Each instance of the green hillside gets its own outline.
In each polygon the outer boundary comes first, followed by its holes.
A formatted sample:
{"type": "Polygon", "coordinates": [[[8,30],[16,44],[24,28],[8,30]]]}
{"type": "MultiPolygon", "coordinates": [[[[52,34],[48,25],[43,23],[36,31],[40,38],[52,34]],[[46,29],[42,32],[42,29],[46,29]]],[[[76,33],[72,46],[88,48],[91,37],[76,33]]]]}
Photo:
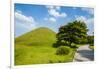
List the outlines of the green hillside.
{"type": "Polygon", "coordinates": [[[14,52],[15,50],[15,56],[14,54],[15,60],[14,58],[15,62],[15,65],[20,65],[35,64],[41,64],[56,63],[67,62],[72,61],[73,57],[73,53],[74,54],[72,50],[73,49],[69,49],[72,51],[67,55],[63,56],[56,55],[56,52],[57,48],[53,48],[53,43],[55,43],[56,39],[56,33],[51,30],[47,28],[39,28],[37,29],[36,29],[25,34],[16,38],[15,39],[15,48],[14,52]]]}
{"type": "Polygon", "coordinates": [[[50,29],[41,27],[41,28],[36,29],[29,32],[23,35],[16,38],[15,41],[16,44],[29,45],[33,46],[32,45],[34,46],[35,44],[35,46],[40,45],[48,45],[49,43],[49,45],[53,43],[54,41],[55,43],[56,37],[56,33],[51,30],[50,29]]]}

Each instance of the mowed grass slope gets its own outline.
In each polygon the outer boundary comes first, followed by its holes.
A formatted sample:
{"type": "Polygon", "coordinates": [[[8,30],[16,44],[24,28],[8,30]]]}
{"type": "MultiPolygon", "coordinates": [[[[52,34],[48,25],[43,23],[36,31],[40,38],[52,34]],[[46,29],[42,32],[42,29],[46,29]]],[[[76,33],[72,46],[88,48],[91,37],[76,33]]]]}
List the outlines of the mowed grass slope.
{"type": "Polygon", "coordinates": [[[54,63],[67,62],[72,61],[74,52],[73,49],[70,49],[70,53],[67,55],[60,56],[55,54],[56,53],[56,49],[58,48],[53,48],[52,45],[56,40],[56,33],[51,30],[47,28],[38,28],[38,29],[31,31],[23,35],[16,38],[15,39],[15,65],[19,65],[34,64],[39,64],[54,63]]]}
{"type": "Polygon", "coordinates": [[[39,28],[37,29],[36,29],[27,33],[23,35],[18,37],[18,38],[15,39],[15,43],[18,44],[26,45],[31,46],[45,45],[51,45],[54,41],[55,43],[56,37],[55,31],[54,33],[52,30],[51,30],[47,28],[39,28]]]}

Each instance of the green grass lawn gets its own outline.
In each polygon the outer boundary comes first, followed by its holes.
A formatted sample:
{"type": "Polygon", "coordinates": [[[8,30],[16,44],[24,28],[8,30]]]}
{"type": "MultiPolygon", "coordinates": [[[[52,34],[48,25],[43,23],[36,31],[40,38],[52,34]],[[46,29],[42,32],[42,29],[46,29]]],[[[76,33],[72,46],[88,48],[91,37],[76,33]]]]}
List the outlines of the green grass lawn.
{"type": "Polygon", "coordinates": [[[74,53],[75,51],[74,50],[70,48],[70,53],[67,55],[62,55],[64,56],[59,55],[61,56],[54,54],[56,53],[56,49],[58,48],[54,48],[50,46],[24,46],[20,45],[22,46],[18,45],[16,46],[14,47],[16,47],[15,50],[15,65],[20,65],[35,64],[41,64],[56,63],[67,62],[71,62],[73,59],[74,53]]]}
{"type": "Polygon", "coordinates": [[[70,53],[67,55],[62,55],[64,56],[60,55],[56,55],[56,52],[57,48],[55,48],[51,45],[54,45],[52,44],[56,42],[56,33],[51,30],[47,28],[41,28],[34,30],[24,34],[23,35],[16,38],[15,39],[15,49],[14,47],[15,51],[15,56],[14,54],[15,58],[15,65],[21,65],[36,64],[41,64],[56,63],[67,62],[71,62],[73,59],[75,51],[71,48],[68,49],[70,49],[70,53]]]}

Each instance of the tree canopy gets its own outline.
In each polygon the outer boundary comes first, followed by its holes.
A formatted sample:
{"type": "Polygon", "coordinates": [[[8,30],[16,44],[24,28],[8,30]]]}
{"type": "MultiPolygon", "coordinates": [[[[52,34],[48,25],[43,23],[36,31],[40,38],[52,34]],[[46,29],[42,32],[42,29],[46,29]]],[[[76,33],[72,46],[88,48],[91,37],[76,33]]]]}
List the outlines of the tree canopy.
{"type": "MultiPolygon", "coordinates": [[[[59,31],[56,36],[57,38],[56,46],[57,45],[58,46],[63,45],[67,45],[71,46],[72,43],[80,43],[81,41],[82,40],[86,38],[87,36],[87,32],[88,30],[86,24],[84,22],[75,20],[75,21],[69,23],[65,25],[60,27],[59,30],[59,31]]],[[[85,39],[84,41],[86,41],[85,39]]]]}

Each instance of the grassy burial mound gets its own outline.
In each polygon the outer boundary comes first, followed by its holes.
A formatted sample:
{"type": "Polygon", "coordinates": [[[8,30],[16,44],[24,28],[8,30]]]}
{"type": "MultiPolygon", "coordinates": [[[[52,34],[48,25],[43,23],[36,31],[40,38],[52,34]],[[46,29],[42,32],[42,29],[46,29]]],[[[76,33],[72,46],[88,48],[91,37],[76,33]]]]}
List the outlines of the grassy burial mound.
{"type": "Polygon", "coordinates": [[[14,54],[15,58],[15,65],[19,65],[34,64],[39,64],[54,63],[67,62],[72,61],[74,52],[73,53],[73,49],[69,48],[71,49],[69,51],[71,52],[67,55],[58,55],[56,54],[57,48],[55,48],[51,45],[54,45],[52,44],[56,42],[56,33],[51,30],[47,28],[42,28],[44,27],[40,28],[39,28],[29,32],[23,35],[16,38],[15,39],[15,56],[14,54]]]}
{"type": "Polygon", "coordinates": [[[42,45],[40,46],[44,45],[42,46],[46,45],[49,45],[53,43],[54,41],[55,43],[56,38],[55,40],[56,36],[55,38],[56,33],[51,30],[47,28],[39,28],[37,29],[36,29],[27,33],[23,35],[18,37],[18,38],[15,39],[15,43],[18,44],[32,46],[37,46],[42,45]]]}

